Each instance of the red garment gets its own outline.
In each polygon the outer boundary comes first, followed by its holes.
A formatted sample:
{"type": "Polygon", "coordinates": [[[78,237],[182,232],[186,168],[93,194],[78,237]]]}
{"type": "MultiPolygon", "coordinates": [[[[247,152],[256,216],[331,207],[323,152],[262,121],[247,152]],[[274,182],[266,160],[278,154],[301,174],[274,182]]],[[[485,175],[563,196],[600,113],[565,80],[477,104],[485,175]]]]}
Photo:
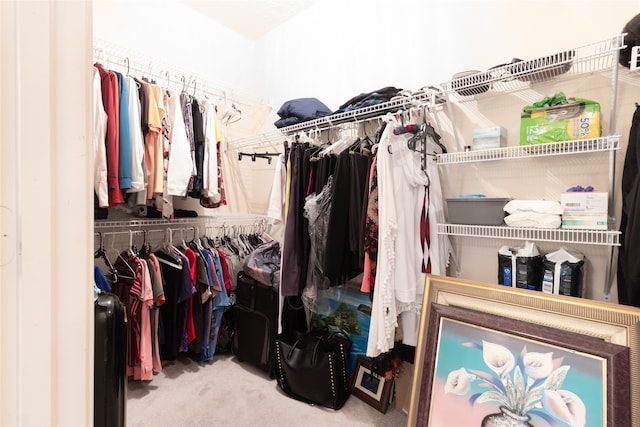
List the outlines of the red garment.
{"type": "MultiPolygon", "coordinates": [[[[197,293],[195,294],[192,293],[191,297],[189,298],[189,302],[187,314],[187,345],[193,341],[196,337],[195,326],[193,316],[193,298],[197,296],[197,293]]],[[[190,248],[186,248],[183,252],[189,261],[190,271],[190,275],[193,284],[197,284],[196,277],[196,255],[194,251],[190,248]]]]}
{"type": "Polygon", "coordinates": [[[143,281],[141,264],[138,258],[123,251],[118,257],[114,265],[118,278],[117,282],[113,286],[113,291],[120,299],[125,304],[127,312],[127,368],[132,370],[134,366],[140,365],[141,360],[140,353],[142,301],[143,281]]]}
{"type": "Polygon", "coordinates": [[[107,176],[109,188],[109,205],[113,206],[124,202],[119,186],[118,168],[119,166],[119,90],[117,77],[115,73],[105,70],[99,63],[93,65],[98,69],[101,79],[101,87],[103,104],[107,117],[106,147],[107,159],[107,176]]]}
{"type": "Polygon", "coordinates": [[[227,261],[226,256],[220,248],[215,248],[219,254],[221,264],[222,268],[223,277],[225,288],[228,292],[232,292],[232,280],[227,261]]]}
{"type": "Polygon", "coordinates": [[[425,194],[425,200],[423,201],[423,205],[420,220],[420,241],[421,247],[423,251],[422,272],[429,274],[431,273],[431,267],[430,256],[427,257],[427,266],[424,265],[424,251],[430,247],[430,232],[429,228],[428,205],[428,196],[429,190],[427,187],[425,194]]]}
{"type": "Polygon", "coordinates": [[[94,64],[100,74],[100,78],[102,93],[102,101],[107,118],[107,134],[105,142],[107,146],[107,181],[109,184],[109,206],[114,206],[120,203],[124,203],[124,199],[120,190],[120,184],[118,180],[118,163],[120,155],[119,150],[120,145],[119,140],[120,102],[118,84],[118,77],[114,72],[105,70],[99,63],[94,64]]]}

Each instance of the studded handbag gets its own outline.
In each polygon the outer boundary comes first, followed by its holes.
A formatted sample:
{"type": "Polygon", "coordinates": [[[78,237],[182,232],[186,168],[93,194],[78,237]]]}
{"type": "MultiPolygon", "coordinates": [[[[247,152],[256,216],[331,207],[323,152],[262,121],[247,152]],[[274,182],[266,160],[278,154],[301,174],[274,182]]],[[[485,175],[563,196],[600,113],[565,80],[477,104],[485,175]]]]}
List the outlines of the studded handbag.
{"type": "Polygon", "coordinates": [[[334,409],[340,409],[346,401],[350,393],[350,380],[347,365],[352,342],[344,332],[314,331],[298,337],[281,337],[276,340],[276,377],[279,387],[289,396],[298,400],[334,409]]]}

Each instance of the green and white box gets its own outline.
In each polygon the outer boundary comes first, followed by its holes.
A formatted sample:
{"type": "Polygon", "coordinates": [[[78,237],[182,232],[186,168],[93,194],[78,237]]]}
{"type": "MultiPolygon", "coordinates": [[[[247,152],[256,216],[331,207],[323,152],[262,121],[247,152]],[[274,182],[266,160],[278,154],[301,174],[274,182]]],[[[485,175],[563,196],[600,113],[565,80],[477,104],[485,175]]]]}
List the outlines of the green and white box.
{"type": "Polygon", "coordinates": [[[608,230],[608,219],[606,213],[566,213],[562,215],[562,228],[567,229],[581,229],[604,230],[608,230]]]}

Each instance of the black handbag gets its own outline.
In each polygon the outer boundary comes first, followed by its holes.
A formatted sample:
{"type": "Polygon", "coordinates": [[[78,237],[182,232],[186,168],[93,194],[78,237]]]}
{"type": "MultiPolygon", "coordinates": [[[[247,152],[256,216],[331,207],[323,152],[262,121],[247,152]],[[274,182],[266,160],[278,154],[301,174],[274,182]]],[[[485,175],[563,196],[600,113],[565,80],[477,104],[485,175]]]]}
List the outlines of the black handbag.
{"type": "Polygon", "coordinates": [[[276,340],[276,377],[279,387],[289,396],[298,400],[334,409],[340,409],[346,401],[350,393],[350,380],[347,366],[352,343],[348,336],[342,332],[315,331],[298,337],[281,337],[276,340]]]}

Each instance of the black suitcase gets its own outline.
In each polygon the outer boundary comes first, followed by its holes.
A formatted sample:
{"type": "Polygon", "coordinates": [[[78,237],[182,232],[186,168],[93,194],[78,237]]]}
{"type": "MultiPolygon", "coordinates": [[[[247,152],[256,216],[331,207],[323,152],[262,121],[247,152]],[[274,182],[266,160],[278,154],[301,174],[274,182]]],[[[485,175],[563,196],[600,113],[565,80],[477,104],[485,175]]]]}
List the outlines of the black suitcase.
{"type": "Polygon", "coordinates": [[[126,425],[126,338],[125,307],[116,295],[111,293],[101,293],[94,305],[94,322],[95,336],[94,359],[94,426],[117,427],[126,425]]]}
{"type": "Polygon", "coordinates": [[[274,366],[275,340],[277,332],[278,310],[278,292],[275,288],[263,285],[245,274],[241,270],[238,274],[236,293],[236,301],[233,307],[234,327],[233,343],[232,350],[241,362],[247,362],[269,373],[271,378],[274,378],[274,366]]]}

